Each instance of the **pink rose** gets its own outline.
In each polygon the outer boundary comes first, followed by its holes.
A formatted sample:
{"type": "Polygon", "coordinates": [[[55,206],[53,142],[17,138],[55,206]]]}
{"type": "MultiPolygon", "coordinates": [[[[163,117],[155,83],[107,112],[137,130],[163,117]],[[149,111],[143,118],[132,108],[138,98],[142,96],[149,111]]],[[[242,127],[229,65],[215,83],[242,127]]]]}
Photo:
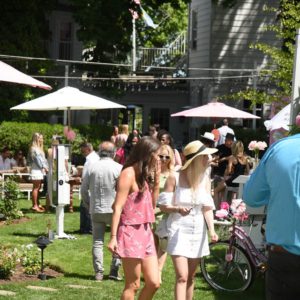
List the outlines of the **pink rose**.
{"type": "Polygon", "coordinates": [[[252,151],[255,151],[253,150],[257,149],[257,141],[255,140],[253,141],[251,141],[248,146],[248,149],[252,151]]]}
{"type": "Polygon", "coordinates": [[[219,209],[221,210],[217,210],[215,213],[215,216],[218,218],[222,219],[228,216],[228,211],[224,209],[219,209]]]}
{"type": "Polygon", "coordinates": [[[223,209],[228,211],[229,210],[229,206],[228,202],[224,201],[223,200],[220,204],[220,209],[223,209]]]}
{"type": "Polygon", "coordinates": [[[258,143],[257,141],[257,148],[262,151],[263,149],[264,151],[267,146],[266,142],[259,141],[258,143]]]}

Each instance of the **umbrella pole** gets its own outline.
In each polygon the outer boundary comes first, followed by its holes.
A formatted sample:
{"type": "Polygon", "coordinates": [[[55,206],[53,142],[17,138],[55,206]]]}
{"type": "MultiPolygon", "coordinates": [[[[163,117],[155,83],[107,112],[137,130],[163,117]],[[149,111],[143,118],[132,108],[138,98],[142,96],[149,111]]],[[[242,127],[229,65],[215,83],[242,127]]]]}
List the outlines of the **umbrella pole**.
{"type": "Polygon", "coordinates": [[[68,130],[71,130],[71,111],[69,107],[67,111],[68,119],[68,130]]]}

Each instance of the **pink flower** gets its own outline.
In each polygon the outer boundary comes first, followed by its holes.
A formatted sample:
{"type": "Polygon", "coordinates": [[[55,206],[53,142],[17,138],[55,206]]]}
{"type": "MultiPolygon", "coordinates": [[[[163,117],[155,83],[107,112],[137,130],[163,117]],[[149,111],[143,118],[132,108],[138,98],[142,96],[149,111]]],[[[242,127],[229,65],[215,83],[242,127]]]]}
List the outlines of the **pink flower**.
{"type": "Polygon", "coordinates": [[[248,146],[248,149],[252,151],[254,151],[257,147],[257,141],[255,140],[253,141],[251,141],[248,146]]]}
{"type": "Polygon", "coordinates": [[[220,204],[220,209],[223,209],[228,211],[229,209],[229,205],[226,201],[222,201],[220,204]]]}
{"type": "Polygon", "coordinates": [[[73,130],[69,130],[66,136],[67,140],[72,141],[75,139],[76,135],[76,134],[73,130]]]}
{"type": "Polygon", "coordinates": [[[218,218],[222,219],[228,216],[228,211],[224,209],[219,209],[221,210],[217,210],[215,213],[215,216],[218,218]]]}
{"type": "Polygon", "coordinates": [[[266,142],[262,141],[258,141],[260,142],[257,142],[257,148],[262,151],[265,150],[265,149],[267,146],[266,142]]]}
{"type": "Polygon", "coordinates": [[[255,141],[251,141],[248,146],[248,149],[257,153],[258,155],[258,151],[260,151],[265,150],[265,149],[267,146],[266,142],[262,141],[258,141],[254,140],[255,141]]]}
{"type": "Polygon", "coordinates": [[[67,126],[65,126],[63,131],[64,135],[68,141],[73,141],[75,139],[76,135],[76,133],[71,129],[67,126]]]}
{"type": "Polygon", "coordinates": [[[300,115],[297,115],[296,118],[296,122],[295,122],[298,127],[300,127],[300,115]]]}

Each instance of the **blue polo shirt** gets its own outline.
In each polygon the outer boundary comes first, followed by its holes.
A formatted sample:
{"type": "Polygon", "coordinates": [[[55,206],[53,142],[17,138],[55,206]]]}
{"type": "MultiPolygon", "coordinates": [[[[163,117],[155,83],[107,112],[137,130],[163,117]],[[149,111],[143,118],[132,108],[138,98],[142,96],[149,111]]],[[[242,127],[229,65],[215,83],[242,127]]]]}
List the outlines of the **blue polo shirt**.
{"type": "Polygon", "coordinates": [[[260,206],[267,205],[266,239],[267,243],[280,245],[288,251],[300,256],[300,133],[283,139],[272,145],[265,154],[261,160],[259,165],[251,176],[244,189],[243,198],[247,205],[255,207],[260,206]]]}

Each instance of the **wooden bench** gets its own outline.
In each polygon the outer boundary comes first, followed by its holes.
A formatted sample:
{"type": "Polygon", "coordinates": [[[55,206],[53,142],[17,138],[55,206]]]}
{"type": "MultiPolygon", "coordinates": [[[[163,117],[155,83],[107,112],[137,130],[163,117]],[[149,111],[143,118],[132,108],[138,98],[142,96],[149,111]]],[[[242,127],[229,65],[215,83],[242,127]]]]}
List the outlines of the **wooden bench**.
{"type": "MultiPolygon", "coordinates": [[[[33,186],[33,185],[28,178],[30,178],[31,173],[18,173],[10,172],[8,173],[2,173],[2,186],[4,186],[4,182],[6,178],[11,177],[19,177],[19,179],[17,182],[19,190],[23,193],[27,193],[27,199],[30,200],[31,198],[31,194],[33,186]]],[[[41,189],[40,191],[42,191],[42,186],[41,189]]]]}

